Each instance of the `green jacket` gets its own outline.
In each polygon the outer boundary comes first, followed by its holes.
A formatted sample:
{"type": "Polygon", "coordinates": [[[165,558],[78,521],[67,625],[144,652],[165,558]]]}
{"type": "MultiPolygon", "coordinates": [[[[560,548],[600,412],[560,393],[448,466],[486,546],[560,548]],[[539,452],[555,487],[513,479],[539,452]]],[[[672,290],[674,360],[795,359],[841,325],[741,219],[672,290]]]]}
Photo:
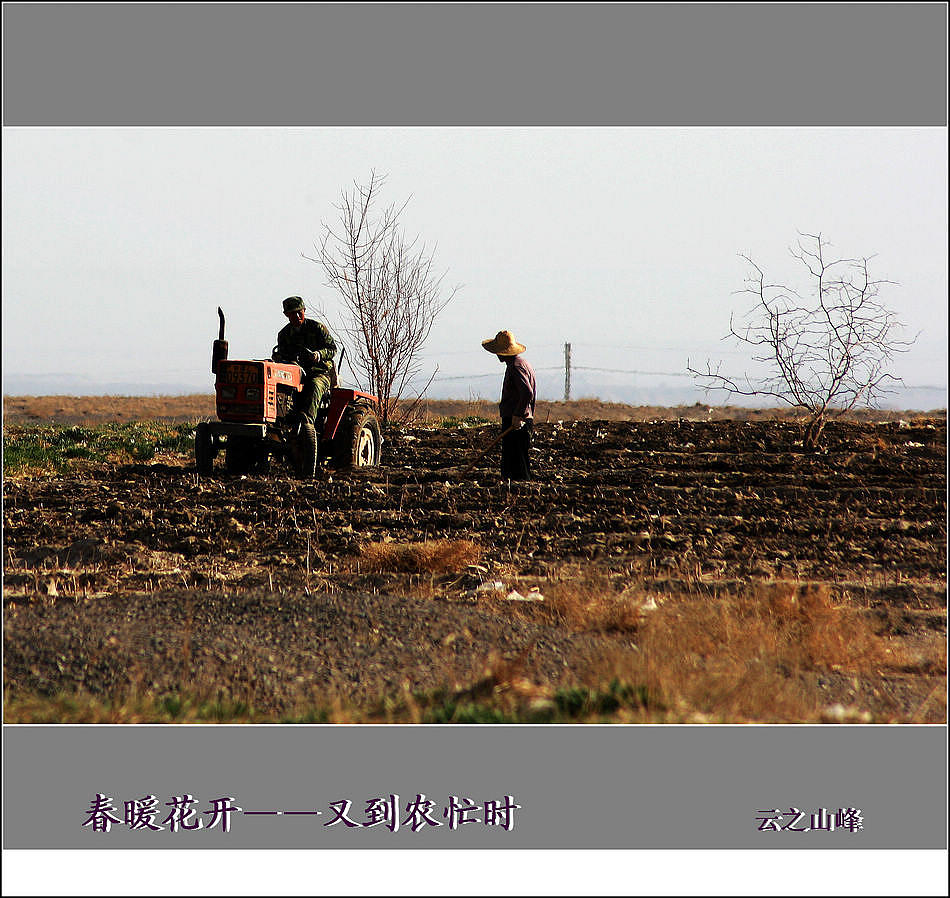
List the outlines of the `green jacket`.
{"type": "Polygon", "coordinates": [[[279,331],[277,339],[277,361],[290,362],[298,361],[298,355],[301,349],[307,349],[316,353],[317,357],[313,365],[301,363],[308,375],[313,376],[330,373],[337,353],[336,344],[327,328],[319,322],[311,319],[306,319],[297,327],[289,323],[279,331]]]}

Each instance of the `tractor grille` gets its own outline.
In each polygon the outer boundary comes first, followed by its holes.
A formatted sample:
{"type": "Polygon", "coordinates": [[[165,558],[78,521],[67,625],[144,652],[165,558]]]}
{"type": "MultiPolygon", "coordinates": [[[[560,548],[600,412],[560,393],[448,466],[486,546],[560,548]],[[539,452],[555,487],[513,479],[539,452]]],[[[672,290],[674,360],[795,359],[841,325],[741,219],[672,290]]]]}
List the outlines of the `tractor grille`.
{"type": "Polygon", "coordinates": [[[218,418],[223,421],[262,422],[264,418],[266,388],[263,383],[263,364],[259,362],[232,362],[222,361],[219,365],[216,386],[216,404],[218,418]]]}

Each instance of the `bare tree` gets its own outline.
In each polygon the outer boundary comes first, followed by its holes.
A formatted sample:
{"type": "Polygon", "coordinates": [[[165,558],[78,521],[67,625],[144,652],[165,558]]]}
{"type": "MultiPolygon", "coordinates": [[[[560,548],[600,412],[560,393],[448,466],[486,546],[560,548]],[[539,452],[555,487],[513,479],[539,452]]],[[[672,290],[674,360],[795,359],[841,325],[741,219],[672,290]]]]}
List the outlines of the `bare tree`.
{"type": "Polygon", "coordinates": [[[434,252],[419,244],[419,237],[407,241],[399,219],[409,200],[398,206],[392,203],[378,212],[376,208],[385,177],[372,172],[369,181],[342,193],[337,222],[332,226],[324,222],[315,258],[304,257],[323,265],[328,285],[338,291],[343,307],[342,331],[348,339],[352,366],[360,387],[379,396],[379,413],[383,422],[410,419],[438,369],[434,370],[425,386],[408,405],[401,402],[421,367],[419,356],[435,320],[459,288],[443,293],[443,275],[434,272],[434,252]]]}
{"type": "Polygon", "coordinates": [[[877,299],[882,286],[896,282],[870,278],[869,258],[830,258],[827,251],[831,245],[820,235],[800,234],[797,246],[789,251],[806,269],[809,289],[806,297],[784,284],[767,284],[762,269],[746,256],[741,256],[751,267],[744,291],[755,298],[755,304],[745,316],[746,326],[737,329],[732,315],[727,336],[754,350],[753,360],[766,364],[767,374],[756,382],[747,375],[737,379],[720,373],[721,363],[714,371],[707,360],[705,371],[687,369],[709,389],[721,389],[735,395],[771,397],[808,413],[803,443],[807,449],[816,449],[827,421],[860,404],[873,407],[901,381],[885,370],[897,352],[904,352],[915,342],[898,340],[901,325],[894,314],[877,299]]]}

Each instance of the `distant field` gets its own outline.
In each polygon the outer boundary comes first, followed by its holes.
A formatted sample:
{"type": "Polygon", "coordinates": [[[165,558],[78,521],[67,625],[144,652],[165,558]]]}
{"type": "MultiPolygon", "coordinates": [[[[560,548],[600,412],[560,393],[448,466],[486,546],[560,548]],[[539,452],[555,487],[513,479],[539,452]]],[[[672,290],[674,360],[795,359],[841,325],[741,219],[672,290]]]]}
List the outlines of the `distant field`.
{"type": "MultiPolygon", "coordinates": [[[[3,396],[3,410],[5,423],[40,423],[85,424],[147,420],[178,423],[215,418],[214,394],[197,394],[184,396],[133,397],[113,396],[3,396]]],[[[785,408],[769,409],[754,409],[731,406],[694,405],[668,408],[605,403],[595,399],[582,399],[574,401],[540,401],[536,410],[537,423],[584,420],[633,421],[670,420],[735,420],[740,421],[795,420],[801,417],[800,412],[785,408]]],[[[492,419],[497,418],[497,405],[489,401],[451,400],[431,400],[423,403],[423,421],[471,415],[492,419]]],[[[946,418],[946,410],[906,411],[863,409],[848,414],[845,419],[858,422],[895,421],[917,414],[946,418]]]]}

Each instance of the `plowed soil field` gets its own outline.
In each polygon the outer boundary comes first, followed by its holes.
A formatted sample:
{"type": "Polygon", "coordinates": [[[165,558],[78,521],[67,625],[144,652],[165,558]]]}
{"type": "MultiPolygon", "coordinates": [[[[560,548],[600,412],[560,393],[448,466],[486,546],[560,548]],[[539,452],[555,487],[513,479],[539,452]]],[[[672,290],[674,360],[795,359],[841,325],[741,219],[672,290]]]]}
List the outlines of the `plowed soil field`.
{"type": "Polygon", "coordinates": [[[486,696],[505,712],[540,721],[568,695],[620,695],[604,708],[616,719],[685,722],[937,722],[946,720],[946,415],[829,423],[821,452],[803,452],[800,423],[782,419],[721,420],[704,408],[699,420],[558,420],[539,416],[532,453],[535,478],[526,484],[500,481],[494,450],[467,470],[496,427],[420,424],[388,430],[379,468],[323,472],[304,483],[277,465],[268,475],[199,477],[190,456],[170,454],[139,464],[90,464],[66,475],[7,476],[4,483],[4,671],[6,696],[162,696],[194,691],[243,703],[268,720],[318,707],[329,720],[426,720],[419,703],[437,694],[453,708],[486,696]],[[445,548],[442,560],[394,552],[404,544],[445,548]]]}

